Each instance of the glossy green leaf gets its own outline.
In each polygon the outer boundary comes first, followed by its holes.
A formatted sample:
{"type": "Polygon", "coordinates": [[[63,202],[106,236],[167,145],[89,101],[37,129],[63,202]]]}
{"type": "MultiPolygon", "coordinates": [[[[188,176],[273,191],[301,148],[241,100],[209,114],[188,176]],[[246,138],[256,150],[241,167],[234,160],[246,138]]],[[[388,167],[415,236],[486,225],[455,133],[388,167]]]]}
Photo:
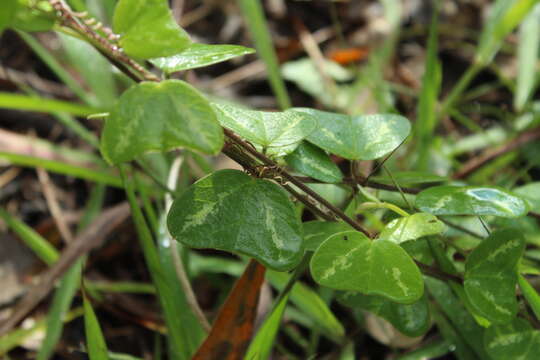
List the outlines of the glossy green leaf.
{"type": "Polygon", "coordinates": [[[434,215],[426,213],[418,213],[395,219],[388,223],[379,236],[379,240],[387,240],[399,244],[411,240],[417,239],[424,236],[440,234],[445,230],[445,225],[440,221],[434,215]]]}
{"type": "Polygon", "coordinates": [[[216,111],[217,117],[222,126],[230,129],[247,140],[264,147],[279,147],[295,145],[289,148],[289,152],[293,151],[301,140],[305,138],[314,131],[317,125],[317,120],[312,116],[291,110],[287,110],[282,112],[268,112],[252,110],[237,106],[222,104],[213,104],[216,111]]]}
{"type": "Polygon", "coordinates": [[[222,170],[211,174],[196,182],[179,198],[174,201],[168,216],[168,227],[172,236],[188,246],[198,248],[211,248],[240,253],[253,257],[272,269],[281,271],[293,269],[299,262],[303,253],[303,247],[301,233],[301,225],[296,217],[294,207],[287,194],[277,185],[267,180],[255,179],[238,170],[222,170]]]}
{"type": "Polygon", "coordinates": [[[493,187],[455,186],[442,186],[432,187],[421,192],[416,197],[415,204],[421,211],[437,215],[489,215],[512,218],[523,216],[528,212],[528,207],[525,201],[503,189],[493,187]]]}
{"type": "Polygon", "coordinates": [[[296,149],[285,158],[289,166],[300,173],[321,181],[328,183],[337,183],[342,181],[343,176],[340,170],[337,166],[323,150],[309,142],[303,141],[296,149]]]}
{"type": "Polygon", "coordinates": [[[113,31],[121,36],[119,42],[122,47],[127,54],[134,57],[144,59],[171,56],[180,53],[190,45],[191,41],[188,35],[183,29],[179,27],[174,19],[167,0],[120,0],[116,7],[113,18],[113,31]]]}
{"type": "Polygon", "coordinates": [[[392,178],[385,176],[375,176],[370,178],[374,181],[379,182],[386,184],[393,185],[395,180],[399,185],[411,185],[431,183],[443,182],[448,180],[448,178],[440,176],[430,173],[426,172],[414,171],[403,171],[401,172],[392,172],[392,178]]]}
{"type": "Polygon", "coordinates": [[[244,357],[245,360],[253,360],[266,359],[270,358],[273,344],[280,328],[281,320],[290,295],[286,294],[272,311],[258,330],[254,338],[250,344],[246,354],[244,357]]]}
{"type": "Polygon", "coordinates": [[[522,359],[523,360],[537,360],[540,353],[540,331],[533,329],[524,319],[516,318],[512,323],[504,325],[492,326],[485,332],[484,342],[486,349],[491,358],[495,360],[522,359]]]}
{"type": "Polygon", "coordinates": [[[527,184],[513,189],[512,191],[527,201],[530,207],[530,210],[536,212],[540,212],[540,182],[532,182],[527,184]]]}
{"type": "Polygon", "coordinates": [[[524,250],[525,240],[517,229],[507,229],[494,232],[487,238],[483,240],[467,258],[464,285],[465,291],[472,306],[479,314],[494,323],[509,323],[517,312],[518,306],[515,291],[517,280],[517,264],[524,250]]]}
{"type": "Polygon", "coordinates": [[[108,360],[109,358],[106,343],[99,323],[89,299],[84,295],[83,309],[84,307],[84,314],[85,332],[87,345],[87,349],[90,360],[108,360]]]}
{"type": "Polygon", "coordinates": [[[296,113],[308,114],[317,119],[319,127],[307,137],[308,141],[331,153],[353,160],[373,160],[386,155],[399,146],[410,133],[410,122],[402,116],[391,114],[381,114],[353,116],[327,112],[306,108],[295,108],[296,113]]]}
{"type": "Polygon", "coordinates": [[[2,11],[0,11],[0,35],[2,32],[6,27],[10,25],[13,19],[12,19],[16,12],[19,4],[17,0],[4,0],[2,6],[2,11]]]}
{"type": "Polygon", "coordinates": [[[313,256],[310,263],[311,273],[315,281],[324,286],[340,290],[347,290],[356,291],[366,294],[382,295],[396,302],[405,303],[412,303],[418,300],[423,294],[423,282],[421,274],[414,262],[402,248],[392,242],[381,240],[372,241],[361,233],[351,231],[335,234],[322,243],[313,256]]]}
{"type": "Polygon", "coordinates": [[[403,334],[409,336],[414,337],[422,335],[429,329],[430,323],[430,317],[427,297],[423,295],[420,300],[410,304],[401,304],[393,302],[383,297],[374,295],[366,295],[349,291],[340,294],[338,300],[345,305],[354,308],[360,308],[370,312],[387,320],[398,330],[403,334]]]}
{"type": "Polygon", "coordinates": [[[18,0],[19,4],[13,17],[10,26],[16,29],[29,32],[48,31],[54,26],[56,18],[52,7],[47,0],[18,0]]]}
{"type": "Polygon", "coordinates": [[[306,250],[311,251],[315,251],[320,245],[322,243],[331,236],[338,233],[348,231],[354,230],[351,226],[346,223],[342,222],[337,222],[321,221],[316,220],[303,223],[304,245],[306,250]]]}
{"type": "Polygon", "coordinates": [[[124,93],[106,121],[101,142],[101,150],[103,155],[109,163],[116,164],[131,160],[144,153],[152,151],[168,151],[176,148],[183,147],[209,154],[217,154],[223,146],[223,132],[208,101],[195,89],[190,85],[180,80],[168,80],[157,83],[144,82],[134,86],[124,93]]]}
{"type": "Polygon", "coordinates": [[[192,43],[189,47],[178,54],[172,56],[156,58],[151,60],[154,65],[169,74],[174,72],[203,67],[229,60],[230,59],[248,54],[254,53],[254,49],[249,48],[237,45],[213,45],[197,43],[192,43]]]}

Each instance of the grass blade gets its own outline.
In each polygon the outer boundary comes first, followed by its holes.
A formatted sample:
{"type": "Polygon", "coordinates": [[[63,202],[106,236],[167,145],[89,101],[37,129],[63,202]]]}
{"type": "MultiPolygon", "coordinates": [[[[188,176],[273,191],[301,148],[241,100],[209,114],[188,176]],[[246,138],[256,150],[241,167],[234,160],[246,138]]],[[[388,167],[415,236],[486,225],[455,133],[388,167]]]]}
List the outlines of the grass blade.
{"type": "Polygon", "coordinates": [[[525,278],[523,275],[518,275],[518,282],[523,294],[523,295],[531,307],[537,319],[540,320],[540,295],[536,291],[525,278]]]}
{"type": "Polygon", "coordinates": [[[441,82],[441,67],[438,58],[438,13],[439,3],[437,0],[435,9],[433,12],[432,21],[430,26],[427,50],[427,57],[424,74],[422,80],[422,86],[417,110],[418,116],[415,126],[415,131],[418,138],[418,153],[417,168],[424,171],[428,169],[428,160],[429,150],[433,137],[433,133],[437,124],[436,108],[441,82]]]}
{"type": "Polygon", "coordinates": [[[90,301],[84,293],[83,295],[84,320],[85,326],[85,330],[87,345],[87,349],[90,360],[109,360],[107,346],[102,331],[97,318],[90,302],[90,301]]]}
{"type": "Polygon", "coordinates": [[[117,96],[117,91],[112,72],[112,67],[108,61],[93,47],[87,43],[77,38],[60,33],[58,35],[68,59],[73,66],[84,79],[86,83],[95,95],[100,106],[108,108],[114,104],[117,96]]]}
{"type": "Polygon", "coordinates": [[[17,33],[32,49],[36,54],[51,70],[65,85],[85,103],[89,105],[96,105],[95,99],[89,96],[84,89],[71,75],[56,59],[55,57],[50,54],[48,50],[44,47],[31,35],[21,31],[17,31],[17,33]]]}
{"type": "Polygon", "coordinates": [[[246,360],[261,360],[270,358],[270,353],[280,326],[282,317],[288,301],[289,295],[289,294],[283,297],[259,329],[255,337],[252,341],[244,358],[246,360]]]}
{"type": "Polygon", "coordinates": [[[125,168],[121,165],[120,171],[126,193],[132,213],[133,220],[135,224],[139,240],[152,280],[156,287],[159,301],[161,305],[168,331],[169,348],[170,350],[169,355],[171,360],[187,360],[191,358],[191,350],[190,345],[185,338],[180,320],[182,317],[181,313],[185,309],[177,307],[177,295],[173,288],[167,280],[167,276],[163,267],[150,230],[147,224],[139,205],[135,192],[133,182],[128,180],[125,168]]]}
{"type": "Polygon", "coordinates": [[[77,116],[82,116],[84,117],[96,113],[102,112],[102,108],[101,110],[97,108],[65,101],[23,95],[3,92],[0,92],[0,108],[6,108],[20,110],[54,113],[58,112],[63,113],[68,113],[77,116]]]}
{"type": "MultiPolygon", "coordinates": [[[[61,279],[59,288],[55,292],[51,306],[47,316],[47,325],[45,338],[42,343],[37,356],[37,360],[44,360],[49,358],[53,352],[55,347],[59,340],[62,333],[63,325],[63,320],[68,312],[81,280],[82,271],[85,258],[83,257],[70,267],[66,273],[61,279]]],[[[105,187],[100,185],[95,187],[90,196],[84,215],[81,220],[78,227],[79,232],[85,228],[95,218],[102,207],[105,191],[105,187]]]]}
{"type": "MultiPolygon", "coordinates": [[[[290,301],[294,304],[313,321],[315,326],[331,339],[338,342],[343,338],[345,331],[342,325],[337,319],[328,307],[326,303],[322,300],[318,294],[303,283],[298,282],[291,288],[290,301]]],[[[267,278],[272,285],[281,292],[287,284],[289,276],[284,273],[268,270],[267,273],[267,278]]]]}
{"type": "Polygon", "coordinates": [[[244,18],[253,37],[256,48],[267,68],[269,81],[281,109],[286,109],[291,107],[291,102],[284,82],[281,76],[278,61],[261,4],[259,0],[239,0],[239,4],[243,13],[244,18]]]}
{"type": "Polygon", "coordinates": [[[540,5],[536,5],[523,22],[520,28],[518,47],[518,73],[516,91],[514,95],[514,106],[516,110],[521,111],[531,96],[536,84],[536,65],[538,58],[538,54],[540,46],[540,5]]]}
{"type": "Polygon", "coordinates": [[[61,279],[59,288],[55,292],[50,310],[47,315],[46,328],[46,335],[42,343],[37,356],[37,360],[43,360],[47,359],[52,355],[53,351],[61,336],[63,325],[63,320],[65,315],[71,306],[72,300],[78,289],[80,283],[83,259],[79,259],[66,273],[61,279]]]}
{"type": "Polygon", "coordinates": [[[493,7],[486,26],[484,28],[480,38],[480,41],[475,61],[483,66],[487,65],[492,59],[499,49],[503,40],[523,19],[531,10],[538,0],[497,0],[493,7]]]}
{"type": "Polygon", "coordinates": [[[48,265],[52,264],[58,260],[59,256],[58,252],[50,243],[34,230],[23,222],[11,215],[4,209],[0,207],[0,216],[6,223],[25,243],[36,255],[38,257],[48,265]]]}
{"type": "Polygon", "coordinates": [[[0,152],[0,159],[8,160],[11,164],[33,168],[40,167],[52,172],[87,180],[115,187],[122,187],[121,179],[116,176],[111,174],[107,171],[87,168],[82,166],[75,165],[60,161],[44,159],[45,158],[17,154],[6,152],[0,152]]]}
{"type": "MultiPolygon", "coordinates": [[[[46,323],[46,319],[42,319],[37,321],[33,327],[27,328],[18,328],[5,335],[0,338],[0,356],[4,355],[11,350],[21,344],[36,333],[45,329],[46,323]]],[[[84,311],[82,307],[77,307],[67,313],[64,319],[62,319],[65,323],[69,322],[80,316],[82,316],[84,311]]]]}

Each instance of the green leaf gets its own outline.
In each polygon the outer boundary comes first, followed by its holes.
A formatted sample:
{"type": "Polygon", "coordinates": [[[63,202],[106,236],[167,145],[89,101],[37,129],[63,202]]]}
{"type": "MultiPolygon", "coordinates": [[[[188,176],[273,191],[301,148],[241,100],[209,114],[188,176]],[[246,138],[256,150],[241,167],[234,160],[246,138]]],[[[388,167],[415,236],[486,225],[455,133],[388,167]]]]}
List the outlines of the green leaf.
{"type": "Polygon", "coordinates": [[[49,2],[46,0],[18,0],[19,5],[13,18],[10,26],[16,29],[29,32],[37,32],[48,31],[54,26],[56,19],[53,9],[49,2]]]}
{"type": "Polygon", "coordinates": [[[361,308],[370,312],[387,320],[398,330],[403,334],[412,337],[420,336],[426,332],[430,326],[430,316],[427,298],[424,294],[420,300],[410,304],[401,304],[393,302],[383,297],[374,295],[366,295],[350,291],[342,293],[338,296],[338,300],[345,305],[354,308],[361,308]]]}
{"type": "Polygon", "coordinates": [[[312,275],[315,281],[324,286],[340,290],[347,290],[356,291],[366,294],[382,295],[396,302],[405,303],[412,303],[418,300],[423,294],[423,282],[421,274],[414,262],[402,248],[392,242],[381,240],[372,241],[361,233],[350,231],[333,235],[321,244],[313,256],[310,265],[312,275]]]}
{"type": "Polygon", "coordinates": [[[322,243],[331,236],[338,233],[348,231],[354,230],[351,226],[346,223],[342,222],[336,222],[322,221],[315,220],[315,221],[303,222],[304,244],[306,251],[315,251],[320,245],[322,243]]]}
{"type": "Polygon", "coordinates": [[[525,201],[503,189],[492,187],[456,186],[445,185],[445,186],[432,187],[421,192],[417,195],[415,203],[416,207],[422,211],[436,215],[489,215],[512,218],[523,216],[528,212],[528,207],[525,201]]]}
{"type": "Polygon", "coordinates": [[[487,329],[484,339],[484,343],[487,351],[491,358],[495,360],[520,359],[525,360],[533,360],[537,359],[540,352],[540,331],[534,330],[524,319],[516,318],[512,323],[504,325],[493,326],[487,329]]]}
{"type": "Polygon", "coordinates": [[[303,114],[292,110],[288,110],[281,112],[266,112],[246,109],[241,107],[223,104],[213,104],[216,111],[217,117],[222,126],[230,129],[247,140],[264,147],[280,147],[294,145],[288,149],[288,152],[292,152],[301,140],[305,138],[314,131],[317,125],[317,120],[308,114],[303,114]]]}
{"type": "Polygon", "coordinates": [[[183,147],[209,154],[216,154],[221,150],[224,141],[222,130],[208,101],[195,89],[190,85],[180,80],[169,80],[158,83],[144,82],[134,86],[124,93],[106,121],[101,142],[101,152],[108,162],[115,164],[131,160],[144,153],[152,151],[168,151],[176,148],[183,147]]]}
{"type": "Polygon", "coordinates": [[[303,254],[303,247],[301,233],[301,225],[296,217],[294,207],[287,195],[278,185],[266,180],[254,179],[239,170],[222,170],[213,173],[196,182],[179,198],[174,201],[168,216],[168,228],[173,237],[188,246],[198,248],[211,248],[240,253],[253,257],[272,269],[283,271],[292,269],[299,263],[303,254]]]}
{"type": "Polygon", "coordinates": [[[85,331],[87,345],[87,349],[90,360],[108,360],[109,358],[106,343],[97,318],[90,302],[86,295],[83,295],[83,300],[85,331]]]}
{"type": "Polygon", "coordinates": [[[323,150],[308,142],[303,141],[296,149],[285,158],[289,166],[291,166],[294,170],[318,180],[328,183],[337,183],[342,181],[343,176],[340,170],[337,166],[323,150]]]}
{"type": "Polygon", "coordinates": [[[487,239],[483,240],[467,258],[465,266],[466,266],[464,286],[466,294],[473,308],[482,316],[495,323],[508,323],[516,315],[518,308],[515,291],[517,280],[517,265],[525,246],[525,240],[517,229],[506,229],[492,233],[487,239]]]}
{"type": "Polygon", "coordinates": [[[294,108],[295,113],[308,114],[317,119],[319,125],[316,131],[312,132],[306,139],[312,143],[331,153],[353,160],[371,160],[379,158],[389,153],[401,144],[410,132],[410,122],[402,116],[391,114],[379,114],[352,116],[315,110],[307,108],[294,108]]]}
{"type": "Polygon", "coordinates": [[[244,357],[245,360],[253,360],[266,359],[270,358],[272,347],[279,330],[284,311],[288,302],[289,294],[288,294],[281,299],[281,300],[266,319],[257,332],[254,338],[250,344],[246,354],[244,357]]]}
{"type": "Polygon", "coordinates": [[[516,194],[520,196],[527,201],[530,207],[530,210],[536,212],[540,212],[540,182],[532,182],[527,184],[513,189],[512,191],[516,194]]]}
{"type": "Polygon", "coordinates": [[[405,242],[400,245],[411,257],[417,261],[427,265],[433,265],[434,259],[429,241],[432,239],[427,237],[426,237],[422,238],[405,242]]]}
{"type": "Polygon", "coordinates": [[[16,12],[19,4],[17,0],[4,0],[3,3],[2,7],[2,11],[0,11],[0,35],[4,29],[11,24],[11,23],[13,19],[12,19],[16,12]]]}
{"type": "Polygon", "coordinates": [[[425,213],[417,213],[415,214],[395,219],[388,223],[379,236],[379,240],[387,240],[399,244],[411,240],[417,239],[424,236],[440,234],[445,230],[445,225],[433,215],[425,213]]]}
{"type": "Polygon", "coordinates": [[[113,18],[113,28],[114,32],[121,35],[119,42],[122,47],[127,54],[134,57],[144,59],[171,56],[180,53],[190,45],[191,41],[187,33],[177,25],[169,8],[168,0],[120,0],[116,7],[113,18]]]}
{"type": "Polygon", "coordinates": [[[178,54],[172,56],[156,58],[151,60],[152,64],[169,74],[174,72],[203,67],[229,60],[230,59],[248,54],[254,53],[256,50],[247,47],[236,45],[212,45],[197,43],[192,43],[189,47],[178,54]]]}
{"type": "Polygon", "coordinates": [[[440,176],[430,173],[426,172],[414,171],[404,171],[400,172],[392,172],[392,178],[384,176],[375,176],[370,178],[374,181],[392,185],[394,184],[394,180],[400,185],[411,185],[431,183],[444,182],[448,180],[448,178],[440,176]]]}

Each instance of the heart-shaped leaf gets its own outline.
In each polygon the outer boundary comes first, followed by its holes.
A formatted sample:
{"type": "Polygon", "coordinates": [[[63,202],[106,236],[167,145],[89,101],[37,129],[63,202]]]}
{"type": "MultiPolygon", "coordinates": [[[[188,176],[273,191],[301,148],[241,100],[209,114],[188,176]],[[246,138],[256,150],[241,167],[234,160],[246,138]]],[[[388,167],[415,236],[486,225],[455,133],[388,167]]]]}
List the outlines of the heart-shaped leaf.
{"type": "Polygon", "coordinates": [[[122,94],[117,104],[106,121],[101,141],[101,151],[106,160],[113,164],[132,160],[143,153],[153,151],[168,151],[175,148],[183,147],[209,154],[216,154],[221,150],[224,141],[223,132],[208,101],[195,89],[190,85],[180,80],[168,80],[157,83],[144,82],[134,86],[122,94]]]}
{"type": "Polygon", "coordinates": [[[434,216],[435,215],[424,213],[418,213],[396,219],[395,219],[388,223],[379,236],[379,240],[387,240],[398,244],[425,236],[439,234],[445,230],[445,225],[434,216]]]}
{"type": "Polygon", "coordinates": [[[412,337],[420,336],[428,330],[430,325],[430,317],[428,303],[426,295],[422,296],[420,300],[410,304],[401,304],[393,302],[381,296],[371,295],[366,295],[349,291],[339,294],[338,300],[345,305],[354,308],[360,308],[370,312],[387,320],[398,330],[405,335],[412,337]]]}
{"type": "Polygon", "coordinates": [[[119,42],[126,53],[131,56],[142,59],[146,59],[169,56],[179,53],[185,49],[191,44],[191,40],[186,32],[178,26],[169,8],[168,0],[120,0],[116,6],[113,18],[113,31],[121,36],[119,42]]]}
{"type": "Polygon", "coordinates": [[[301,113],[291,110],[287,110],[283,112],[268,112],[252,110],[227,104],[213,104],[219,121],[223,126],[230,129],[247,140],[264,147],[278,147],[289,146],[288,152],[292,152],[298,146],[299,142],[315,130],[317,124],[317,120],[308,114],[301,113]]]}
{"type": "Polygon", "coordinates": [[[402,116],[391,114],[380,114],[356,116],[352,116],[315,110],[307,108],[296,108],[292,110],[298,113],[308,114],[317,119],[319,125],[316,130],[307,137],[308,141],[329,152],[351,160],[371,160],[379,158],[389,153],[400,145],[408,135],[410,131],[410,122],[402,116]]]}
{"type": "Polygon", "coordinates": [[[492,359],[497,360],[519,359],[526,360],[537,360],[540,353],[540,331],[533,329],[524,319],[516,318],[511,324],[492,326],[486,330],[484,338],[484,344],[488,354],[492,359]]]}
{"type": "Polygon", "coordinates": [[[285,158],[287,162],[294,170],[318,180],[328,183],[333,183],[342,182],[343,176],[340,170],[324,151],[311,143],[303,141],[296,149],[285,158]]]}
{"type": "Polygon", "coordinates": [[[172,236],[189,247],[218,249],[247,255],[253,257],[272,269],[283,271],[292,269],[298,264],[303,253],[303,247],[301,233],[301,225],[297,218],[294,207],[288,196],[278,185],[266,180],[254,179],[239,170],[220,170],[201,179],[188,188],[181,197],[175,200],[168,215],[168,227],[172,236]]]}
{"type": "Polygon", "coordinates": [[[303,222],[304,244],[305,250],[311,251],[315,251],[320,245],[322,243],[331,236],[338,233],[348,231],[354,230],[351,226],[346,223],[342,222],[337,222],[323,221],[313,220],[315,221],[303,222]]]}
{"type": "Polygon", "coordinates": [[[213,45],[197,43],[192,43],[189,47],[178,54],[171,56],[152,59],[151,62],[166,73],[170,74],[175,72],[207,66],[228,60],[240,56],[253,53],[256,50],[238,45],[213,45]]]}
{"type": "Polygon", "coordinates": [[[310,263],[311,273],[315,281],[324,286],[340,290],[347,290],[356,291],[366,294],[382,295],[396,302],[403,303],[412,303],[418,300],[423,294],[423,280],[419,270],[411,258],[400,246],[388,241],[380,240],[372,241],[360,232],[349,231],[333,235],[321,244],[313,256],[310,263]]]}
{"type": "Polygon", "coordinates": [[[471,304],[480,315],[495,323],[508,323],[516,315],[518,308],[515,291],[517,279],[517,265],[524,250],[525,241],[520,232],[514,229],[507,229],[494,232],[480,243],[467,258],[464,285],[465,291],[471,304]]]}
{"type": "Polygon", "coordinates": [[[528,207],[524,200],[502,189],[491,187],[457,186],[444,185],[440,186],[432,187],[421,192],[417,196],[415,202],[416,207],[422,211],[437,215],[489,215],[512,218],[523,216],[528,212],[528,207]]]}

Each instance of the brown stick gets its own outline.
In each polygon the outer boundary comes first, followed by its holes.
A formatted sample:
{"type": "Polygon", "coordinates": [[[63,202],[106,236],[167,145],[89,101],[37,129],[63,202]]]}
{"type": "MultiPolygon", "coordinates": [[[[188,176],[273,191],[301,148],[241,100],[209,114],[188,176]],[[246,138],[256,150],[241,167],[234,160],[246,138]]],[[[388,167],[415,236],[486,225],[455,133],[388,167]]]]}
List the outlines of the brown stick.
{"type": "Polygon", "coordinates": [[[523,145],[540,139],[540,128],[536,128],[522,133],[517,137],[497,148],[485,150],[480,156],[472,158],[458,171],[453,176],[454,179],[461,179],[465,178],[489,162],[506,153],[516,149],[523,145]]]}
{"type": "Polygon", "coordinates": [[[101,244],[105,237],[109,234],[128,218],[130,212],[128,203],[122,203],[106,210],[96,219],[91,223],[89,227],[76,237],[74,241],[67,246],[56,263],[49,269],[45,273],[40,279],[40,283],[33,286],[16,306],[12,314],[6,322],[0,325],[0,336],[4,335],[20,322],[30,311],[42,301],[53,288],[57,279],[72,265],[82,256],[101,244]]]}

